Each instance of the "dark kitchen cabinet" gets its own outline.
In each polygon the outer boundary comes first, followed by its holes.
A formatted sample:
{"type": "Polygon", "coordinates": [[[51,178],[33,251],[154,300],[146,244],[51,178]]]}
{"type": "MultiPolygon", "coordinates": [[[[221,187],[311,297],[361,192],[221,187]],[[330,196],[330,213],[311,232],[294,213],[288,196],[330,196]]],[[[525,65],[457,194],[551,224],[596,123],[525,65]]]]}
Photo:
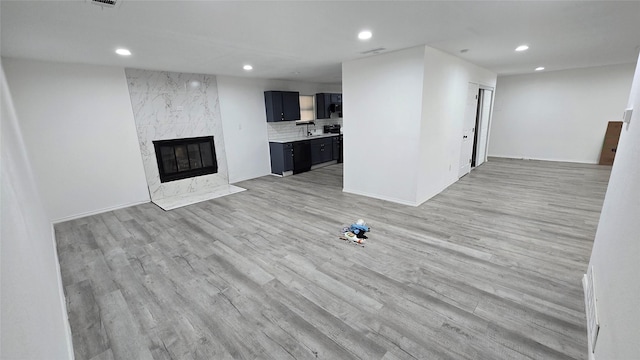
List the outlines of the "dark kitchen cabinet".
{"type": "Polygon", "coordinates": [[[270,142],[269,145],[270,148],[271,164],[272,173],[282,175],[286,171],[293,171],[294,163],[294,156],[293,143],[282,143],[270,142]]]}
{"type": "Polygon", "coordinates": [[[316,99],[316,119],[326,119],[331,118],[331,113],[338,113],[338,116],[341,117],[342,111],[342,94],[336,93],[317,93],[315,97],[316,99]]]}
{"type": "Polygon", "coordinates": [[[299,141],[285,143],[273,142],[269,142],[271,161],[271,169],[273,174],[284,175],[285,172],[291,171],[295,174],[311,170],[312,165],[311,142],[310,140],[303,140],[299,141]]]}
{"type": "Polygon", "coordinates": [[[267,122],[288,121],[300,119],[300,109],[299,92],[285,91],[264,91],[267,122]]]}
{"type": "Polygon", "coordinates": [[[300,105],[300,97],[299,92],[282,92],[282,100],[283,106],[284,120],[301,120],[300,105]]]}
{"type": "Polygon", "coordinates": [[[343,162],[342,151],[342,141],[343,137],[341,134],[340,136],[336,136],[332,138],[332,158],[333,160],[337,160],[338,164],[343,162]]]}
{"type": "Polygon", "coordinates": [[[328,137],[324,138],[316,139],[311,140],[311,164],[314,165],[330,161],[333,159],[333,137],[328,137]]]}

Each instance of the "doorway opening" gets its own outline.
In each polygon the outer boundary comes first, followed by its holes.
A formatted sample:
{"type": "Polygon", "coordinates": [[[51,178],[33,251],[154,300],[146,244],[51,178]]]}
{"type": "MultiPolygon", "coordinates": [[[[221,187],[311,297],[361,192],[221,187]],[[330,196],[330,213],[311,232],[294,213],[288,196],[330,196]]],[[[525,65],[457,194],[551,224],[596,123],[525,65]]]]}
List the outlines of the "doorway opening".
{"type": "Polygon", "coordinates": [[[480,165],[486,161],[487,154],[489,126],[492,102],[493,90],[491,89],[480,88],[478,94],[478,99],[475,126],[476,131],[474,133],[472,158],[471,167],[473,168],[480,165]]]}
{"type": "Polygon", "coordinates": [[[460,164],[458,178],[462,177],[469,173],[471,169],[477,167],[487,160],[487,149],[494,88],[483,86],[476,83],[469,83],[467,95],[461,146],[460,164]]]}

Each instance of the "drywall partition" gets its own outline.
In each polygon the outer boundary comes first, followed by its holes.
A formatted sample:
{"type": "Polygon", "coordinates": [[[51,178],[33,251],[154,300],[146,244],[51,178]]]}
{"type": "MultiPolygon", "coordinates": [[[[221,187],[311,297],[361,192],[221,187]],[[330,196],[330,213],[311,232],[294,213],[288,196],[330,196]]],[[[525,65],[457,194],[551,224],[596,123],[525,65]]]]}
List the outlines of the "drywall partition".
{"type": "Polygon", "coordinates": [[[312,95],[322,92],[340,92],[342,88],[338,85],[276,80],[239,78],[240,77],[217,76],[218,91],[220,104],[220,111],[223,125],[230,183],[233,183],[266,175],[271,174],[268,140],[268,126],[291,125],[275,123],[267,125],[265,109],[264,91],[273,90],[283,90],[298,91],[302,95],[312,95]]]}
{"type": "Polygon", "coordinates": [[[633,64],[626,64],[578,69],[499,77],[495,98],[495,103],[491,128],[491,141],[489,147],[489,156],[592,163],[598,162],[606,128],[608,121],[619,120],[629,92],[634,70],[633,64]]]}
{"type": "Polygon", "coordinates": [[[419,162],[420,121],[421,117],[424,65],[424,47],[417,47],[408,49],[346,62],[342,66],[343,83],[344,143],[344,191],[410,205],[416,205],[416,185],[419,162]]]}
{"type": "Polygon", "coordinates": [[[420,122],[420,158],[415,167],[418,169],[417,194],[416,203],[419,204],[434,196],[458,180],[458,175],[463,128],[469,82],[492,88],[496,86],[496,74],[490,71],[438,50],[424,46],[424,90],[422,96],[422,112],[420,122]]]}
{"type": "Polygon", "coordinates": [[[41,191],[45,208],[51,220],[59,221],[150,201],[146,184],[124,69],[100,66],[44,62],[21,59],[4,59],[6,74],[20,120],[25,142],[29,151],[38,187],[41,191]]]}
{"type": "Polygon", "coordinates": [[[253,79],[218,76],[218,89],[221,117],[224,130],[229,176],[229,182],[233,183],[270,174],[270,162],[263,90],[253,79]]]}
{"type": "MultiPolygon", "coordinates": [[[[594,267],[594,280],[600,328],[595,350],[595,359],[636,359],[640,353],[640,308],[637,303],[640,298],[640,206],[640,60],[633,80],[633,87],[626,106],[634,109],[630,124],[623,127],[600,218],[589,265],[594,267]]],[[[620,107],[619,112],[623,111],[625,107],[620,107]]]]}
{"type": "Polygon", "coordinates": [[[0,272],[0,359],[71,359],[73,355],[69,330],[52,227],[41,201],[9,91],[6,83],[4,71],[0,69],[1,117],[0,195],[1,199],[0,272]]]}

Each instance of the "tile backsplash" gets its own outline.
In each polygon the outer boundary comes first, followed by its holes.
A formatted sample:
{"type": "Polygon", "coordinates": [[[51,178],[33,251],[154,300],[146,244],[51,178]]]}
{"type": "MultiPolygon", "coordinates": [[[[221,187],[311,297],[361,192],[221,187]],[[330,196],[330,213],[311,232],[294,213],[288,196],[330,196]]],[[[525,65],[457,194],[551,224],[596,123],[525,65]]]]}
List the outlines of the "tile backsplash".
{"type": "MultiPolygon", "coordinates": [[[[296,125],[294,121],[285,121],[279,122],[267,123],[268,135],[269,140],[275,140],[300,136],[301,137],[305,137],[307,127],[306,125],[296,125]]],[[[319,133],[323,133],[323,126],[326,125],[338,124],[342,127],[343,119],[341,118],[334,118],[330,119],[319,119],[314,121],[316,125],[309,125],[308,127],[311,132],[315,130],[319,133]]]]}

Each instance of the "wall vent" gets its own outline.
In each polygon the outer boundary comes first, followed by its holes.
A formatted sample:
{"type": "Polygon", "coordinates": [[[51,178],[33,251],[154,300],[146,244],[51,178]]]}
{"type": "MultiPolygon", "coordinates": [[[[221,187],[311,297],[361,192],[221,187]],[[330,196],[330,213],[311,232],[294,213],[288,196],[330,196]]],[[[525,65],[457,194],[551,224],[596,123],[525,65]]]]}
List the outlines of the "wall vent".
{"type": "Polygon", "coordinates": [[[387,49],[385,48],[381,48],[383,47],[379,48],[368,50],[360,53],[364,55],[373,54],[377,54],[387,49]]]}
{"type": "Polygon", "coordinates": [[[582,279],[585,297],[585,309],[586,313],[588,337],[591,353],[595,353],[595,348],[600,326],[599,323],[597,311],[597,302],[594,283],[594,272],[592,265],[582,279]]]}
{"type": "Polygon", "coordinates": [[[89,0],[87,1],[98,6],[105,7],[114,8],[119,1],[120,0],[89,0]]]}

